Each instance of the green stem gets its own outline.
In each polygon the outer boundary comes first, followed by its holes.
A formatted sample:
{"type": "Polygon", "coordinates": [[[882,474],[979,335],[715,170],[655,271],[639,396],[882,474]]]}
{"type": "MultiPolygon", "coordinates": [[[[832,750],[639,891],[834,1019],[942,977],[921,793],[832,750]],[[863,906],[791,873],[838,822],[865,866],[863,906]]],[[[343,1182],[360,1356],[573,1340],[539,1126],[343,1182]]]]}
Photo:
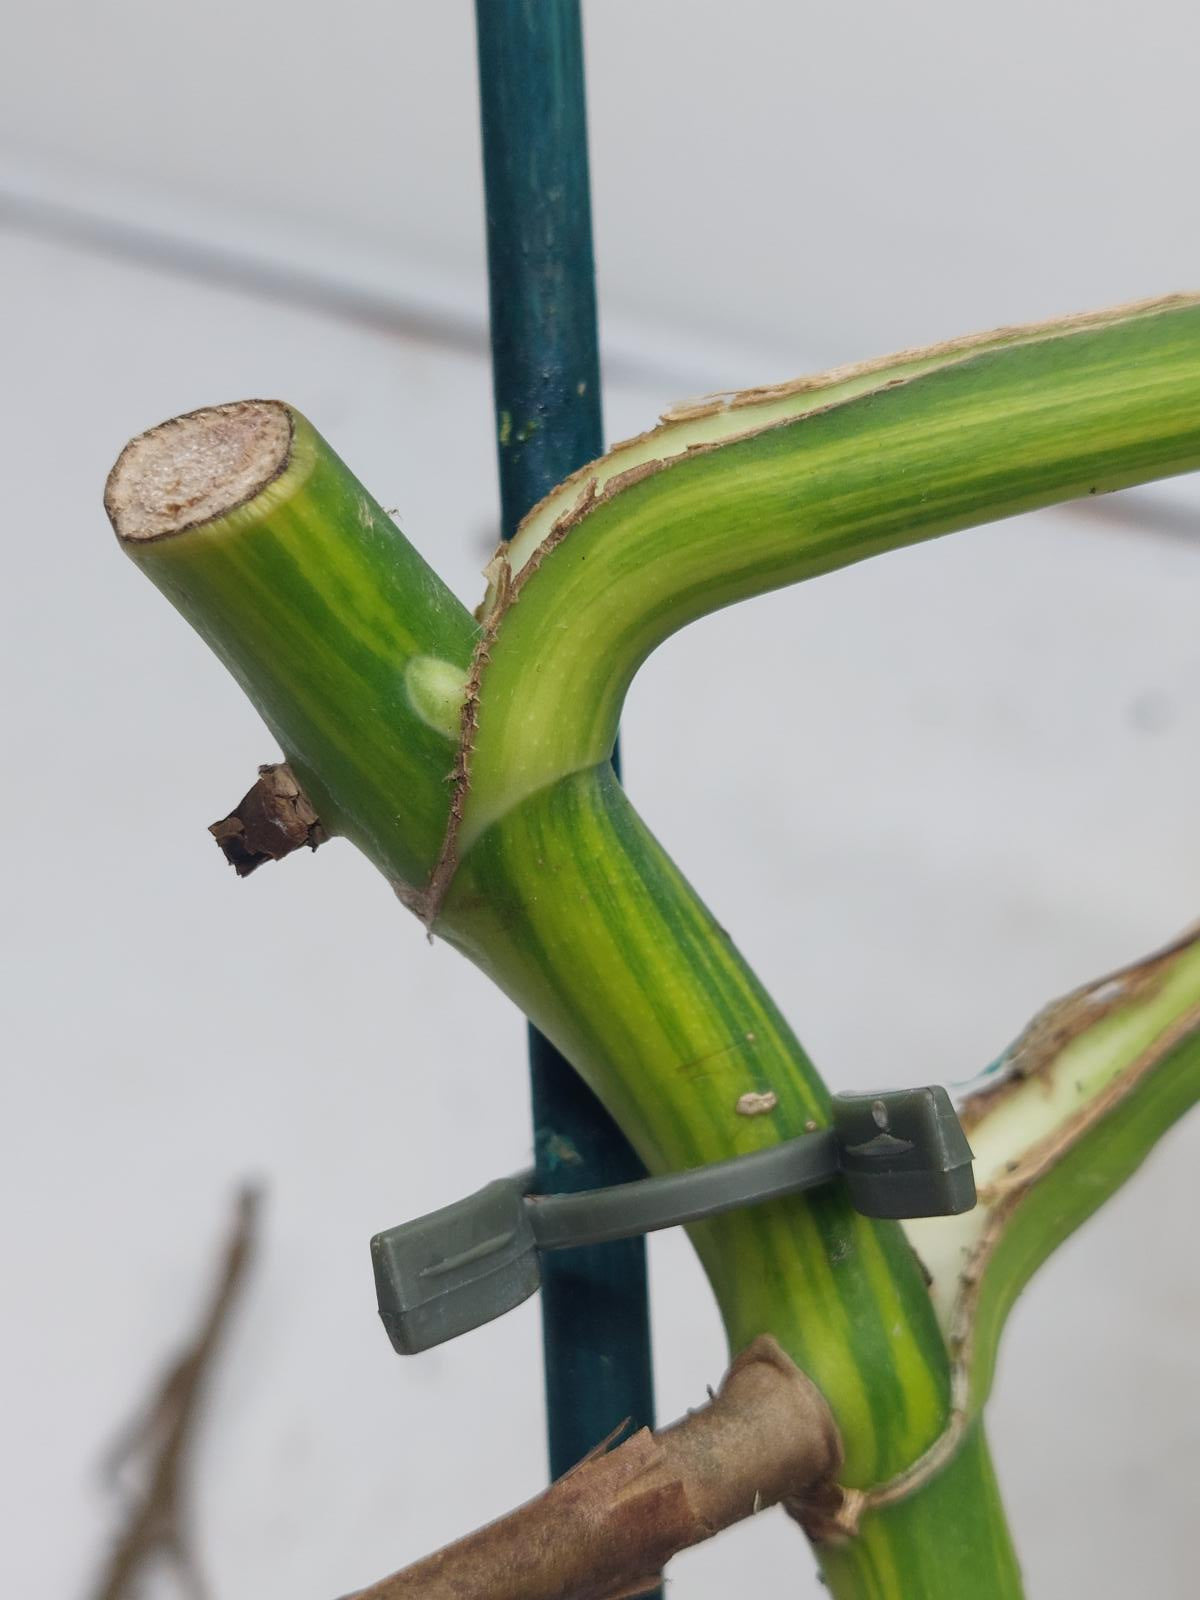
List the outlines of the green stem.
{"type": "Polygon", "coordinates": [[[859,1537],[842,1543],[821,1545],[819,1552],[823,1575],[834,1600],[924,1600],[928,1597],[984,1597],[988,1600],[1019,1600],[1023,1593],[1019,1567],[1007,1530],[1004,1511],[981,1424],[976,1423],[953,1461],[914,1497],[865,1518],[859,1537]]]}
{"type": "Polygon", "coordinates": [[[428,875],[446,829],[448,771],[454,755],[464,680],[479,630],[467,612],[303,416],[275,403],[252,402],[192,414],[134,441],[112,471],[106,502],[120,532],[125,527],[118,506],[125,469],[140,470],[135,451],[191,430],[198,438],[257,414],[284,412],[291,433],[287,457],[251,498],[216,518],[175,531],[122,539],[123,548],[212,647],[264,717],[329,830],[346,835],[394,880],[418,884],[428,875]]]}
{"type": "MultiPolygon", "coordinates": [[[[743,415],[765,405],[769,422],[739,439],[726,433],[683,455],[703,417],[669,424],[676,449],[622,479],[598,464],[598,481],[544,543],[516,540],[517,576],[501,571],[486,633],[480,631],[302,418],[267,406],[268,420],[289,417],[290,450],[246,476],[236,440],[238,407],[212,414],[214,473],[237,461],[227,504],[188,522],[177,480],[205,458],[205,422],[182,428],[190,448],[172,460],[170,427],[134,443],[111,480],[109,503],[129,553],[208,639],[259,706],[330,830],[348,834],[447,937],[495,979],[588,1078],[654,1171],[717,1159],[785,1138],[826,1117],[826,1089],[728,938],[632,810],[606,764],[621,698],[637,663],[666,633],[719,604],[988,517],[1186,469],[1200,462],[1200,305],[1176,302],[951,347],[725,409],[743,415]],[[771,1090],[778,1103],[767,1116],[739,1115],[742,1094],[771,1090]],[[464,698],[453,798],[445,781],[457,744],[448,711],[464,698]],[[149,535],[125,509],[160,494],[149,535]],[[138,453],[168,455],[140,480],[138,453]]],[[[940,1436],[949,1419],[951,1362],[934,1307],[902,1230],[857,1216],[836,1190],[710,1221],[694,1233],[735,1348],[770,1331],[823,1389],[846,1443],[846,1482],[865,1488],[900,1473],[940,1436]]],[[[857,1544],[827,1555],[831,1582],[842,1595],[898,1594],[891,1572],[925,1574],[907,1593],[1011,1597],[1017,1584],[982,1440],[973,1434],[952,1464],[897,1505],[869,1512],[857,1544]],[[938,1507],[951,1507],[985,1561],[964,1589],[962,1565],[920,1550],[937,1544],[938,1507]]]]}
{"type": "Polygon", "coordinates": [[[961,1218],[929,1218],[904,1225],[931,1277],[931,1292],[954,1362],[954,1392],[965,1419],[980,1412],[990,1390],[1000,1336],[1010,1307],[1037,1268],[1128,1179],[1164,1133],[1200,1099],[1200,936],[1193,932],[1146,959],[1089,983],[1045,1008],[964,1101],[960,1111],[973,1145],[979,1204],[961,1218]]]}
{"type": "MultiPolygon", "coordinates": [[[[677,1170],[766,1146],[828,1119],[828,1093],[790,1030],[731,942],[644,825],[607,767],[596,767],[531,796],[481,837],[460,868],[441,922],[447,937],[523,1005],[533,1020],[579,1068],[630,1135],[650,1170],[677,1170]],[[775,1093],[777,1107],[767,1116],[740,1116],[738,1100],[751,1091],[775,1093]]],[[[725,1215],[692,1230],[735,1350],[768,1330],[821,1388],[837,1415],[847,1453],[846,1480],[865,1485],[894,1474],[935,1438],[944,1420],[948,1392],[946,1355],[920,1272],[899,1227],[863,1219],[835,1190],[725,1215]]]]}
{"type": "Polygon", "coordinates": [[[647,437],[636,454],[649,457],[613,476],[622,449],[579,475],[530,516],[532,531],[551,523],[540,559],[526,538],[514,540],[512,599],[497,592],[460,848],[524,794],[607,758],[628,684],[648,654],[679,627],[721,606],[967,526],[1200,466],[1200,303],[1172,301],[1017,333],[872,366],[867,375],[802,390],[790,403],[798,416],[779,416],[779,402],[725,408],[720,417],[731,437],[697,445],[692,420],[671,423],[647,437]]]}

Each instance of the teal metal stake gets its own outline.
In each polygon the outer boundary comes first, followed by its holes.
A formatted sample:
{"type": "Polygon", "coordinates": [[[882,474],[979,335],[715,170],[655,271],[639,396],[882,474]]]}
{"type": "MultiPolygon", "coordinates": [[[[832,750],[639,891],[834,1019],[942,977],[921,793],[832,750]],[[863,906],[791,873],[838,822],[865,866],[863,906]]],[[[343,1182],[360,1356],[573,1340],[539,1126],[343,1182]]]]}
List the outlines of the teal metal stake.
{"type": "MultiPolygon", "coordinates": [[[[511,537],[524,513],[553,486],[603,450],[579,0],[476,0],[486,203],[493,370],[504,538],[511,537]]],[[[635,1427],[654,1423],[644,1241],[636,1239],[555,1252],[543,1264],[541,1293],[551,1476],[558,1477],[626,1419],[635,1427]]],[[[544,1193],[588,1190],[644,1176],[644,1168],[608,1113],[549,1042],[529,1030],[537,1189],[544,1193]]]]}

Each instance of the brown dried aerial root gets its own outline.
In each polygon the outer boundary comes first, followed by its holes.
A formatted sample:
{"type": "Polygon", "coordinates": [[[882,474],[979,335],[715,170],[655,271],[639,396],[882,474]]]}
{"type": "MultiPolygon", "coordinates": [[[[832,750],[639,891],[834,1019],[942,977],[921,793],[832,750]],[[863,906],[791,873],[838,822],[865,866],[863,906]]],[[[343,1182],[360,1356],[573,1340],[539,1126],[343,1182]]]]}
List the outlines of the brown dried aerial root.
{"type": "Polygon", "coordinates": [[[209,830],[239,876],[246,876],[266,861],[280,859],[305,846],[315,851],[329,836],[289,766],[281,763],[259,767],[259,779],[228,816],[210,826],[209,830]]]}
{"type": "Polygon", "coordinates": [[[643,1429],[613,1450],[593,1452],[541,1496],[475,1533],[360,1592],[353,1600],[544,1600],[625,1600],[657,1586],[664,1564],[678,1552],[771,1505],[782,1503],[803,1521],[834,1513],[843,1493],[835,1484],[843,1453],[833,1418],[821,1394],[770,1336],[760,1336],[736,1358],[710,1402],[659,1433],[643,1429]]]}
{"type": "Polygon", "coordinates": [[[112,1478],[124,1477],[126,1467],[141,1466],[140,1481],[131,1493],[126,1521],[93,1593],[93,1600],[131,1600],[142,1593],[142,1581],[152,1562],[165,1557],[173,1562],[191,1594],[201,1596],[204,1591],[184,1516],[183,1492],[188,1453],[202,1406],[205,1386],[232,1309],[244,1281],[254,1246],[259,1200],[256,1190],[244,1189],[238,1197],[234,1222],[208,1306],[190,1345],[166,1373],[144,1412],[111,1455],[107,1467],[112,1478]]]}

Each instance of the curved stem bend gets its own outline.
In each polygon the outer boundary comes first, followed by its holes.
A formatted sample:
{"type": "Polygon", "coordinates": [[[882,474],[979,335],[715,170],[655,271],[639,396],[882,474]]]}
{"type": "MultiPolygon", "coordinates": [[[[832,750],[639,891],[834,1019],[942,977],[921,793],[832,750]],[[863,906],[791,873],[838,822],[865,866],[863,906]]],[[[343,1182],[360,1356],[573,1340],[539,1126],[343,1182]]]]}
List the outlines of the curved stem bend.
{"type": "MultiPolygon", "coordinates": [[[[553,1038],[604,1099],[654,1171],[693,1165],[773,1143],[827,1118],[825,1086],[728,938],[627,803],[606,764],[622,696],[651,648],[690,619],[738,599],[968,524],[1200,466],[1200,301],[1179,298],[1038,329],[1010,331],[672,415],[659,431],[611,454],[535,509],[509,563],[500,561],[481,631],[303,418],[274,402],[248,402],[179,420],[134,442],[110,478],[109,509],[127,551],[217,651],[263,714],[329,831],[345,833],[553,1038]],[[754,1118],[738,1113],[747,1095],[774,1108],[754,1118]]],[[[975,1309],[977,1372],[970,1406],[951,1395],[954,1326],[940,1325],[911,1247],[899,1227],[859,1218],[836,1189],[711,1220],[694,1231],[735,1349],[770,1331],[824,1392],[844,1436],[847,1482],[866,1488],[902,1473],[962,1415],[963,1451],[917,1495],[872,1514],[855,1543],[826,1561],[832,1588],[842,1598],[899,1595],[913,1573],[929,1597],[962,1593],[971,1551],[935,1550],[937,1509],[994,1544],[996,1561],[971,1592],[995,1600],[1018,1589],[979,1429],[964,1420],[982,1395],[1003,1312],[1034,1264],[1090,1207],[1088,1162],[1103,1162],[1109,1192],[1195,1088],[1197,1054],[1189,998],[1200,961],[1181,946],[1158,991],[1124,995],[1156,1042],[1169,1050],[1138,1081],[1150,1086],[1095,1122],[1012,1210],[975,1309]],[[1177,1039],[1162,1018],[1179,998],[1177,1039]]],[[[1126,1060],[1113,1028],[1083,1076],[1094,1106],[1106,1105],[1126,1060]]]]}
{"type": "Polygon", "coordinates": [[[458,856],[498,816],[528,793],[607,758],[627,686],[650,651],[684,624],[727,604],[944,533],[1076,497],[1103,492],[1200,467],[1200,301],[1179,297],[1030,329],[1006,330],[777,390],[758,391],[669,417],[662,427],[582,470],[532,512],[510,555],[495,560],[467,774],[462,776],[458,856]]]}

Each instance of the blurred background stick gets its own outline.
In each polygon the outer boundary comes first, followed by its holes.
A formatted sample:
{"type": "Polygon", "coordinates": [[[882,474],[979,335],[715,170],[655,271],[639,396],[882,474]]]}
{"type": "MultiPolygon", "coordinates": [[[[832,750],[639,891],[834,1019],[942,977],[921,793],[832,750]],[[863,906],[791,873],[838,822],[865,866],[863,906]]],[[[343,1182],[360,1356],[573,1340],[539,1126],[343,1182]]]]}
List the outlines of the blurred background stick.
{"type": "Polygon", "coordinates": [[[204,1594],[204,1585],[188,1535],[184,1503],[185,1476],[209,1377],[233,1307],[246,1278],[256,1239],[261,1196],[254,1188],[244,1187],[237,1196],[230,1234],[204,1315],[189,1345],[166,1372],[145,1409],[121,1439],[107,1461],[107,1473],[116,1481],[127,1467],[137,1467],[139,1480],[131,1495],[127,1517],[106,1566],[92,1592],[93,1600],[132,1600],[147,1563],[162,1556],[176,1563],[181,1579],[195,1597],[204,1594]]]}

